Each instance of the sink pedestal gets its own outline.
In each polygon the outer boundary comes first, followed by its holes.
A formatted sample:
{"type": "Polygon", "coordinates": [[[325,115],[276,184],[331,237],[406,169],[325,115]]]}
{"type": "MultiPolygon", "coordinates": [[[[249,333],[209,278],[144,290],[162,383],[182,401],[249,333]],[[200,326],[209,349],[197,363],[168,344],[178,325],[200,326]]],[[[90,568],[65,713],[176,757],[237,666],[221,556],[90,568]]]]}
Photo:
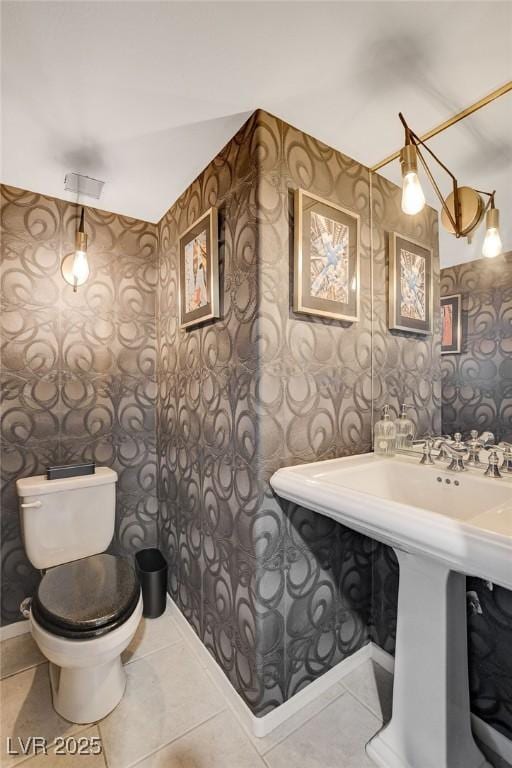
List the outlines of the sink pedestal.
{"type": "Polygon", "coordinates": [[[466,588],[465,577],[453,571],[437,560],[396,550],[400,571],[397,632],[392,719],[367,745],[367,754],[380,768],[492,768],[473,740],[470,723],[467,647],[466,588]]]}

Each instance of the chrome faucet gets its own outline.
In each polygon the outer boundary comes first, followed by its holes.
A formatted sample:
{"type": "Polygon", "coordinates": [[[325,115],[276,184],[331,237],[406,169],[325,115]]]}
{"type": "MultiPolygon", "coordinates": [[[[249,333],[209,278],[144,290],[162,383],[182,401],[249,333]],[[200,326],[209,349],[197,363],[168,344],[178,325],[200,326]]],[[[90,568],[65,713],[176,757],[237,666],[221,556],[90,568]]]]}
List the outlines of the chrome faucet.
{"type": "Polygon", "coordinates": [[[467,452],[466,448],[460,441],[460,434],[458,439],[454,445],[448,443],[446,439],[437,440],[434,444],[435,447],[440,449],[448,458],[450,462],[448,468],[449,471],[458,472],[466,471],[466,468],[464,464],[464,460],[467,452]]]}

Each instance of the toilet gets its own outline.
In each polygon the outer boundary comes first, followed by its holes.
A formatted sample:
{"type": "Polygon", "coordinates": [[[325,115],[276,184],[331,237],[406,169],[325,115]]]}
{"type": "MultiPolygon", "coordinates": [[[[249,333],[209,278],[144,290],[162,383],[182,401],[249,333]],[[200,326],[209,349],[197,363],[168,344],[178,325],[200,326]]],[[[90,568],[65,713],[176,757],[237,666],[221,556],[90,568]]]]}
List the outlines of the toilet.
{"type": "Polygon", "coordinates": [[[82,724],[95,722],[106,716],[122,699],[126,682],[121,656],[135,634],[142,615],[142,596],[136,573],[128,560],[105,553],[113,537],[115,520],[115,489],[117,474],[109,468],[99,466],[94,474],[49,480],[43,475],[19,479],[16,484],[19,498],[22,536],[27,557],[35,568],[45,571],[34,597],[22,603],[22,611],[29,619],[32,636],[48,662],[54,709],[66,720],[82,724]]]}

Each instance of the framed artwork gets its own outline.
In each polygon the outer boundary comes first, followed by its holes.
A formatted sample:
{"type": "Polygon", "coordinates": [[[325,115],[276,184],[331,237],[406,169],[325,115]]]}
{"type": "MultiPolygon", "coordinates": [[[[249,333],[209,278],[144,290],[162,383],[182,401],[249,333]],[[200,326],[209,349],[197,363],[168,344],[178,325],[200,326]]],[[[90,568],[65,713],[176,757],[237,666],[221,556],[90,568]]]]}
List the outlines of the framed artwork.
{"type": "Polygon", "coordinates": [[[179,262],[180,324],[182,328],[193,326],[208,320],[219,317],[219,276],[218,253],[218,213],[216,208],[212,207],[192,224],[180,237],[179,262]]]}
{"type": "Polygon", "coordinates": [[[359,316],[360,277],[359,264],[360,219],[358,215],[339,206],[298,188],[294,197],[294,238],[295,242],[293,283],[294,287],[293,310],[297,312],[345,321],[357,321],[359,316]]]}
{"type": "Polygon", "coordinates": [[[442,325],[441,348],[441,354],[460,353],[462,348],[461,298],[461,294],[455,294],[441,297],[441,319],[442,325]]]}
{"type": "Polygon", "coordinates": [[[432,250],[426,246],[409,238],[396,233],[390,233],[389,283],[389,328],[419,334],[430,334],[432,330],[433,300],[433,277],[432,250]]]}

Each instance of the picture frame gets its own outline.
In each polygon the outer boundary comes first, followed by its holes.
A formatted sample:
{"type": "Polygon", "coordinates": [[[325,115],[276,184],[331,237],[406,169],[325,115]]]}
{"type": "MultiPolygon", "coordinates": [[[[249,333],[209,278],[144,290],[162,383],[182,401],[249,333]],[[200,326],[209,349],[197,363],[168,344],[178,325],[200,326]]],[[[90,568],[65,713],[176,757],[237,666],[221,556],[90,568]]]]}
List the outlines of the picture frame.
{"type": "Polygon", "coordinates": [[[462,352],[462,294],[453,294],[441,297],[441,354],[457,354],[462,352]]]}
{"type": "Polygon", "coordinates": [[[409,332],[416,334],[428,335],[432,333],[433,305],[433,259],[431,247],[393,231],[390,235],[389,247],[389,329],[409,332]]]}
{"type": "Polygon", "coordinates": [[[294,193],[294,259],[293,282],[293,310],[298,313],[351,322],[356,322],[359,318],[360,290],[360,215],[302,189],[296,189],[294,193]]]}
{"type": "Polygon", "coordinates": [[[218,249],[218,209],[212,206],[186,229],[179,238],[179,284],[180,328],[188,328],[219,317],[219,272],[218,249]]]}

